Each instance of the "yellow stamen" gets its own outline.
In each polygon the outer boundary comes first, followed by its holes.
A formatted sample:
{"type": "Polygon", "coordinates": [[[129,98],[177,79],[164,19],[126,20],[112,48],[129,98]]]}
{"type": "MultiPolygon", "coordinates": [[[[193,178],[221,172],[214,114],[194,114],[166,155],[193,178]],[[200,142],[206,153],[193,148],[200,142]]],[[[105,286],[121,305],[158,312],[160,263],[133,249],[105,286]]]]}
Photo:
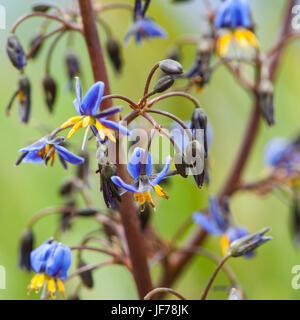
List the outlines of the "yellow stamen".
{"type": "Polygon", "coordinates": [[[223,235],[221,238],[220,243],[222,254],[224,256],[226,255],[230,242],[228,237],[227,235],[223,235]]]}
{"type": "Polygon", "coordinates": [[[229,45],[232,38],[232,34],[228,33],[218,38],[216,46],[216,50],[217,54],[221,56],[222,57],[226,55],[228,51],[229,45]]]}
{"type": "Polygon", "coordinates": [[[85,128],[86,128],[91,125],[94,125],[96,121],[96,118],[91,116],[85,116],[83,119],[83,125],[81,125],[85,128]]]}
{"type": "Polygon", "coordinates": [[[68,139],[72,137],[76,132],[78,130],[82,127],[83,123],[82,119],[81,121],[77,122],[69,132],[67,136],[68,139]]]}
{"type": "Polygon", "coordinates": [[[63,128],[67,127],[72,124],[74,124],[80,120],[81,118],[82,120],[82,116],[77,116],[73,117],[69,119],[64,123],[61,126],[61,128],[63,128]]]}
{"type": "Polygon", "coordinates": [[[115,136],[112,133],[113,129],[111,129],[106,126],[102,124],[98,121],[97,120],[95,125],[99,134],[101,140],[104,140],[106,135],[112,142],[116,143],[114,142],[116,142],[115,136]]]}
{"type": "Polygon", "coordinates": [[[28,292],[29,295],[35,288],[36,292],[40,292],[39,291],[43,285],[45,281],[45,275],[43,274],[36,274],[32,279],[28,287],[29,291],[28,292]]]}
{"type": "Polygon", "coordinates": [[[158,184],[154,186],[153,187],[156,193],[159,197],[163,197],[163,198],[168,200],[169,198],[167,194],[163,189],[162,186],[161,188],[158,184]]]}
{"type": "Polygon", "coordinates": [[[48,280],[48,284],[47,287],[50,294],[51,299],[52,298],[55,298],[56,286],[55,279],[51,278],[48,280]]]}

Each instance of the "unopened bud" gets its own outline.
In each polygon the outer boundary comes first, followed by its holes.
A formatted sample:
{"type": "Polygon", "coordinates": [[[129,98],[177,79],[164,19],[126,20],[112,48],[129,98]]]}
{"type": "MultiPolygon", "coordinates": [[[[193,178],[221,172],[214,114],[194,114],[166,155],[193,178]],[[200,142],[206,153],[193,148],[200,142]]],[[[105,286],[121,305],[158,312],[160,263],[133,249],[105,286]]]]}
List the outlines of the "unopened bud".
{"type": "Polygon", "coordinates": [[[265,79],[263,80],[262,80],[258,89],[258,91],[260,106],[263,116],[269,126],[274,125],[275,122],[274,117],[274,113],[273,92],[274,90],[272,82],[269,80],[265,79]]]}
{"type": "Polygon", "coordinates": [[[77,56],[74,52],[70,51],[69,51],[66,56],[66,61],[67,71],[70,79],[72,80],[74,77],[79,75],[80,73],[80,66],[79,61],[77,56]]]}
{"type": "Polygon", "coordinates": [[[181,64],[177,61],[169,59],[166,59],[161,61],[160,60],[159,65],[160,69],[167,74],[173,75],[182,74],[183,72],[183,68],[181,64]]]}
{"type": "Polygon", "coordinates": [[[174,83],[174,78],[172,76],[168,75],[161,77],[157,82],[154,88],[154,91],[158,93],[161,93],[165,91],[171,87],[174,83]]]}
{"type": "Polygon", "coordinates": [[[52,6],[50,4],[39,2],[41,3],[36,3],[36,4],[32,6],[32,11],[37,12],[47,12],[52,6]]]}
{"type": "Polygon", "coordinates": [[[268,236],[264,236],[265,233],[271,230],[271,228],[267,227],[254,234],[243,237],[236,240],[231,243],[228,249],[228,253],[227,254],[233,257],[237,257],[242,256],[250,252],[251,252],[258,247],[268,241],[272,239],[272,237],[268,236]]]}
{"type": "Polygon", "coordinates": [[[19,121],[23,123],[27,123],[29,120],[31,105],[31,88],[29,78],[24,74],[20,76],[19,81],[19,89],[17,97],[18,95],[19,105],[19,121]]]}
{"type": "Polygon", "coordinates": [[[111,61],[116,71],[119,73],[121,72],[122,67],[121,50],[119,42],[115,39],[111,37],[107,40],[106,47],[107,51],[109,55],[111,61]]]}
{"type": "Polygon", "coordinates": [[[184,161],[184,154],[178,152],[174,154],[174,161],[175,167],[177,171],[183,178],[187,178],[188,174],[187,173],[188,167],[186,163],[184,161]]]}
{"type": "Polygon", "coordinates": [[[95,216],[99,211],[98,209],[94,208],[87,208],[89,207],[86,208],[78,209],[75,213],[76,216],[87,217],[95,216]]]}
{"type": "Polygon", "coordinates": [[[7,49],[8,58],[9,56],[10,60],[15,67],[20,70],[23,69],[26,64],[26,57],[23,50],[22,46],[18,39],[16,35],[12,34],[8,36],[6,51],[7,49]]]}
{"type": "Polygon", "coordinates": [[[31,52],[30,57],[34,59],[35,58],[37,57],[38,53],[39,53],[42,46],[42,44],[41,40],[43,36],[43,35],[39,33],[34,37],[33,37],[30,43],[29,51],[31,52]]]}
{"type": "MultiPolygon", "coordinates": [[[[93,278],[92,275],[92,271],[90,270],[82,272],[81,271],[80,276],[81,280],[84,286],[90,289],[93,288],[94,284],[93,278]]],[[[82,260],[80,260],[78,264],[78,268],[84,268],[86,265],[86,263],[82,260]]]]}
{"type": "Polygon", "coordinates": [[[20,268],[25,268],[27,271],[31,271],[30,254],[33,248],[34,242],[34,237],[33,233],[31,229],[26,229],[23,233],[21,238],[20,241],[20,247],[19,251],[20,253],[20,257],[19,264],[20,268]]]}
{"type": "Polygon", "coordinates": [[[42,83],[43,85],[45,96],[45,100],[49,110],[51,112],[53,111],[53,107],[55,102],[57,86],[55,81],[50,75],[46,75],[44,78],[42,83]]]}

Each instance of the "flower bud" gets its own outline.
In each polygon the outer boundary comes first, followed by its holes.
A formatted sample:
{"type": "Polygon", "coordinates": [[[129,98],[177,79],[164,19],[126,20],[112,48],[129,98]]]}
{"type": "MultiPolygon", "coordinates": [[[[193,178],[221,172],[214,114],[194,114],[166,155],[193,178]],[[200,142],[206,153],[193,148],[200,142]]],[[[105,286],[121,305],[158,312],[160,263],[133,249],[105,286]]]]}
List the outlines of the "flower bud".
{"type": "Polygon", "coordinates": [[[116,71],[119,73],[121,72],[122,67],[121,50],[119,42],[115,39],[111,37],[107,40],[106,47],[107,51],[111,61],[116,71]]]}
{"type": "Polygon", "coordinates": [[[161,93],[165,91],[171,87],[174,83],[174,78],[172,76],[168,75],[161,77],[157,82],[154,88],[154,91],[157,93],[161,93]]]}
{"type": "Polygon", "coordinates": [[[66,56],[66,63],[67,71],[69,78],[69,89],[72,90],[73,88],[73,79],[75,76],[79,76],[80,74],[81,73],[79,60],[76,54],[69,50],[66,56]]]}
{"type": "Polygon", "coordinates": [[[262,114],[266,121],[269,126],[275,125],[274,114],[273,91],[274,91],[273,85],[271,81],[266,79],[265,79],[263,80],[262,80],[259,86],[258,91],[259,101],[262,114]]]}
{"type": "Polygon", "coordinates": [[[159,65],[160,69],[167,74],[174,75],[182,74],[183,73],[183,69],[181,64],[178,62],[174,60],[168,59],[166,59],[161,61],[160,60],[159,65]]]}
{"type": "Polygon", "coordinates": [[[300,203],[298,198],[294,198],[293,201],[291,208],[292,227],[292,230],[294,238],[295,244],[300,247],[300,203]]]}
{"type": "Polygon", "coordinates": [[[20,257],[19,264],[20,268],[24,268],[28,271],[30,271],[31,270],[30,255],[34,245],[34,237],[33,233],[31,229],[26,229],[23,233],[20,240],[20,247],[19,251],[20,253],[20,257]]]}
{"type": "Polygon", "coordinates": [[[191,128],[193,132],[193,138],[198,141],[203,145],[205,154],[205,158],[206,158],[208,153],[207,134],[207,116],[204,110],[203,109],[198,107],[197,109],[196,107],[192,115],[191,122],[191,128]]]}
{"type": "Polygon", "coordinates": [[[46,75],[44,78],[42,83],[43,85],[45,96],[45,100],[49,110],[51,112],[53,111],[53,107],[55,102],[57,86],[55,81],[50,75],[46,75]]]}
{"type": "Polygon", "coordinates": [[[40,42],[43,36],[41,33],[39,33],[34,37],[33,37],[30,43],[29,49],[30,55],[30,56],[32,59],[36,58],[39,53],[42,46],[42,42],[40,42]]]}
{"type": "Polygon", "coordinates": [[[32,11],[37,12],[47,12],[51,7],[51,5],[46,3],[41,3],[43,2],[39,3],[38,3],[32,6],[32,11]]]}
{"type": "Polygon", "coordinates": [[[237,257],[242,256],[252,251],[264,243],[272,239],[272,237],[268,236],[264,236],[265,233],[271,230],[270,226],[265,228],[264,228],[258,232],[254,233],[254,234],[243,237],[236,240],[231,243],[228,249],[228,253],[227,254],[233,257],[237,257]]]}
{"type": "Polygon", "coordinates": [[[15,67],[20,70],[23,69],[26,64],[26,57],[23,50],[22,46],[18,39],[16,35],[12,34],[8,36],[6,51],[7,49],[8,58],[9,56],[10,60],[15,67]]]}
{"type": "Polygon", "coordinates": [[[68,181],[63,182],[61,186],[60,187],[59,192],[61,196],[67,196],[71,194],[73,190],[74,185],[72,180],[68,180],[68,181]]]}
{"type": "MultiPolygon", "coordinates": [[[[79,274],[82,282],[84,286],[90,289],[93,288],[94,284],[93,278],[92,275],[92,271],[90,270],[83,272],[79,274]]],[[[86,263],[82,260],[80,260],[78,264],[78,269],[86,266],[86,263]]]]}
{"type": "Polygon", "coordinates": [[[178,152],[174,154],[174,161],[175,167],[177,171],[183,178],[187,178],[188,174],[187,172],[188,168],[187,164],[184,161],[184,154],[178,152]]]}
{"type": "Polygon", "coordinates": [[[20,76],[19,81],[19,88],[17,98],[18,96],[19,104],[19,121],[23,123],[28,123],[30,114],[31,104],[31,88],[29,80],[27,76],[23,74],[23,75],[20,76]]]}
{"type": "Polygon", "coordinates": [[[91,208],[85,207],[87,208],[78,209],[75,214],[76,216],[87,217],[95,216],[99,211],[99,210],[95,208],[91,208]]]}

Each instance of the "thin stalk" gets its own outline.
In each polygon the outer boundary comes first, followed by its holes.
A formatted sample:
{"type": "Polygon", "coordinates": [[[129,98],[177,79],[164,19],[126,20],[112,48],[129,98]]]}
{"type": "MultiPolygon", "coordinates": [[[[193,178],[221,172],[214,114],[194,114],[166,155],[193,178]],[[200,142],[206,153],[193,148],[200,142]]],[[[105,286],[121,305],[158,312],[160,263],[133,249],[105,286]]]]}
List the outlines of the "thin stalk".
{"type": "Polygon", "coordinates": [[[155,288],[147,294],[144,298],[144,300],[151,300],[156,294],[164,292],[164,293],[168,293],[173,295],[177,297],[181,300],[188,300],[185,297],[176,291],[170,288],[155,288]]]}

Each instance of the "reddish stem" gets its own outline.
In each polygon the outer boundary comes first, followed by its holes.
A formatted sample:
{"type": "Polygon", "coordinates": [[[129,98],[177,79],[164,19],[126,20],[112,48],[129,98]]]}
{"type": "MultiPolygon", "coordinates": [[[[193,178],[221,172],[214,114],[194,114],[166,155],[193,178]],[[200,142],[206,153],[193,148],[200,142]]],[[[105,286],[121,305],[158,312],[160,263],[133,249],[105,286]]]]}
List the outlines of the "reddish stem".
{"type": "MultiPolygon", "coordinates": [[[[144,240],[141,233],[136,207],[131,194],[128,191],[123,197],[121,203],[118,203],[118,207],[121,217],[128,245],[131,262],[135,281],[140,299],[142,299],[148,292],[152,290],[152,284],[147,261],[146,252],[144,244],[144,240]]],[[[105,84],[105,95],[110,95],[110,87],[104,59],[96,23],[95,16],[91,0],[79,0],[80,7],[84,29],[84,34],[88,48],[94,74],[95,81],[103,81],[105,84]]],[[[129,181],[128,174],[125,165],[117,164],[118,175],[125,181],[129,181]]],[[[107,99],[101,106],[102,110],[109,108],[112,104],[111,99],[107,99]]]]}

